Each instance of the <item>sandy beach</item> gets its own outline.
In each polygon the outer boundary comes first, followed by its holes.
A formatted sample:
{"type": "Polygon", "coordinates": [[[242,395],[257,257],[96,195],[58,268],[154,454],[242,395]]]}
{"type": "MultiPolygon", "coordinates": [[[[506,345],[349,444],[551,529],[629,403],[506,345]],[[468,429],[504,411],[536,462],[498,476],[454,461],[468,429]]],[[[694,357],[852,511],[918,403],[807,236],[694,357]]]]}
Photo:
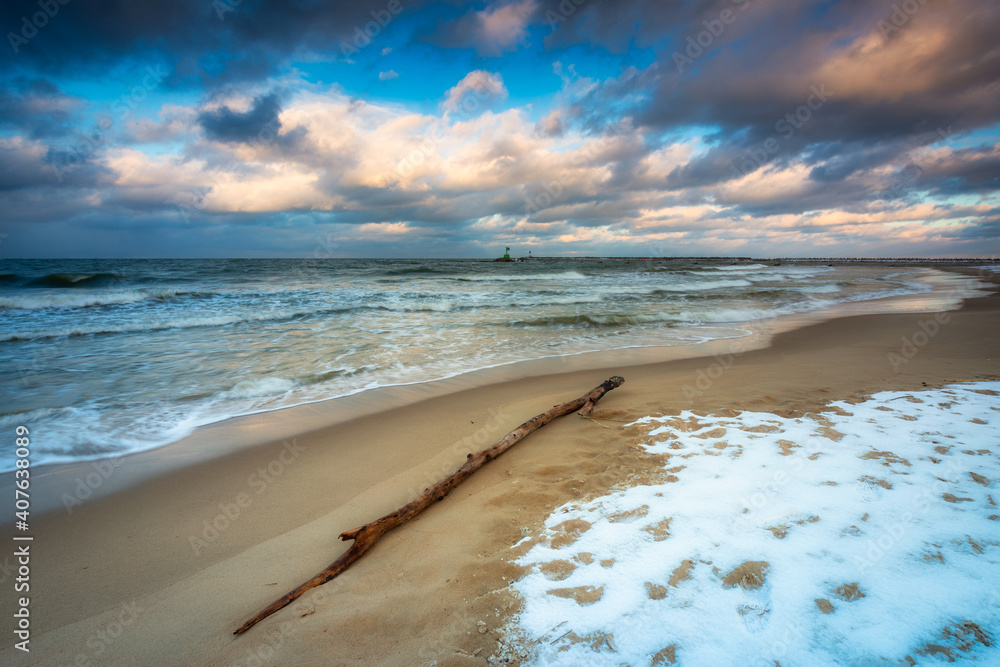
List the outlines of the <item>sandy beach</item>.
{"type": "Polygon", "coordinates": [[[0,667],[298,667],[823,667],[1000,665],[1000,2],[634,1],[554,0],[108,3],[14,0],[3,3],[8,49],[0,75],[0,535],[0,667]],[[590,412],[569,411],[512,444],[543,415],[613,385],[590,412]]]}
{"type": "MultiPolygon", "coordinates": [[[[11,634],[4,637],[0,658],[7,665],[484,665],[497,650],[497,631],[519,607],[509,582],[524,575],[510,547],[535,531],[557,506],[663,476],[655,458],[638,447],[639,431],[624,425],[646,416],[673,415],[685,410],[719,415],[754,409],[786,417],[818,411],[831,400],[860,400],[878,391],[935,388],[954,382],[1000,378],[1000,294],[967,300],[958,312],[851,315],[777,333],[765,348],[751,349],[747,342],[723,341],[674,354],[694,357],[651,362],[650,352],[614,352],[537,364],[525,379],[508,367],[474,379],[387,392],[376,406],[362,395],[334,407],[305,406],[202,429],[186,442],[108,462],[39,471],[38,490],[48,489],[31,522],[31,654],[16,651],[11,634]],[[343,576],[311,592],[238,638],[231,632],[253,614],[336,559],[346,548],[336,535],[397,508],[526,419],[584,393],[612,375],[624,375],[627,384],[605,396],[590,420],[569,415],[531,436],[408,525],[387,535],[343,576]],[[200,438],[217,441],[226,455],[192,457],[200,438]]],[[[0,558],[6,586],[13,580],[13,556],[0,558]]],[[[4,595],[2,612],[8,619],[16,610],[14,597],[4,595]]],[[[1000,286],[1000,277],[979,274],[982,279],[1000,286]]]]}

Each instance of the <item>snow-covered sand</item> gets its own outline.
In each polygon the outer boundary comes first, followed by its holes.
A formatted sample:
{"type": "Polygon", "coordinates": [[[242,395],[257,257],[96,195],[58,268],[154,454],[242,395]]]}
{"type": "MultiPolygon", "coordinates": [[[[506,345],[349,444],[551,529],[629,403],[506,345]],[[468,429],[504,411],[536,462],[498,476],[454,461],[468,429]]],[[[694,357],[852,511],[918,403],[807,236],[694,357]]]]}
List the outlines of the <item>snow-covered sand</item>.
{"type": "Polygon", "coordinates": [[[634,487],[581,505],[565,505],[550,516],[544,532],[520,561],[532,570],[514,585],[526,603],[513,629],[524,634],[536,665],[814,665],[937,664],[952,661],[1000,664],[1000,398],[1000,382],[980,382],[918,392],[882,392],[859,404],[832,402],[824,413],[788,418],[766,413],[646,418],[636,423],[648,430],[648,451],[664,456],[668,477],[662,485],[634,487]]]}

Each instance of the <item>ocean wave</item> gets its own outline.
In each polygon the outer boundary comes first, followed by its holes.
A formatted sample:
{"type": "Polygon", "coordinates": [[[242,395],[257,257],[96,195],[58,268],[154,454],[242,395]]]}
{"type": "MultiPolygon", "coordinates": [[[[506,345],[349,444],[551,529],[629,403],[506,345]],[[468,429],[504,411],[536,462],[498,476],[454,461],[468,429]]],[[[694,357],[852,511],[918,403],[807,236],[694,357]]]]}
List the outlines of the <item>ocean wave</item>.
{"type": "Polygon", "coordinates": [[[46,408],[39,408],[25,412],[12,413],[0,415],[0,427],[28,424],[47,418],[76,415],[78,410],[70,407],[46,408]]]}
{"type": "Polygon", "coordinates": [[[299,385],[297,381],[281,377],[262,377],[239,382],[231,389],[221,394],[228,398],[251,398],[285,394],[299,385]]]}
{"type": "Polygon", "coordinates": [[[0,298],[0,309],[35,310],[67,308],[83,308],[134,303],[150,300],[167,300],[184,293],[174,290],[164,289],[162,290],[127,290],[116,292],[76,293],[49,293],[43,294],[0,298]]]}
{"type": "Polygon", "coordinates": [[[675,266],[664,266],[654,265],[645,267],[642,271],[642,273],[680,273],[685,272],[683,268],[675,266]]]}
{"type": "Polygon", "coordinates": [[[823,284],[804,286],[792,288],[799,292],[809,294],[831,294],[841,292],[841,287],[836,284],[830,283],[823,284]]]}
{"type": "Polygon", "coordinates": [[[124,279],[117,273],[52,273],[29,281],[27,285],[33,287],[64,288],[97,287],[117,284],[124,279]]]}
{"type": "Polygon", "coordinates": [[[757,263],[758,264],[742,264],[718,266],[709,266],[703,267],[706,269],[718,271],[731,271],[754,270],[768,268],[768,265],[761,264],[757,263]]]}
{"type": "Polygon", "coordinates": [[[789,306],[770,308],[731,308],[696,310],[687,310],[653,313],[615,313],[603,315],[581,314],[545,317],[515,322],[514,326],[532,327],[601,326],[613,326],[651,324],[674,324],[735,323],[757,321],[827,306],[834,302],[815,301],[809,303],[807,307],[789,306]]]}
{"type": "Polygon", "coordinates": [[[654,284],[648,284],[640,286],[627,286],[623,285],[605,286],[597,286],[590,288],[593,292],[601,294],[607,297],[615,297],[625,295],[647,296],[658,292],[659,286],[654,284]]]}
{"type": "Polygon", "coordinates": [[[449,312],[455,310],[456,307],[454,301],[437,299],[433,300],[407,299],[399,299],[399,300],[374,307],[378,309],[399,312],[449,312]]]}
{"type": "Polygon", "coordinates": [[[303,377],[299,383],[302,385],[310,385],[321,384],[336,379],[340,379],[353,376],[366,370],[376,370],[376,366],[365,366],[361,368],[352,368],[344,367],[332,370],[309,374],[303,377]]]}
{"type": "MultiPolygon", "coordinates": [[[[110,426],[103,410],[92,404],[75,407],[41,408],[20,413],[0,416],[0,428],[9,425],[30,424],[33,440],[32,458],[34,464],[44,464],[86,460],[124,454],[174,442],[189,433],[190,429],[179,428],[174,417],[152,414],[146,415],[124,426],[110,426]]],[[[0,465],[0,471],[5,472],[13,467],[0,465]]]]}
{"type": "Polygon", "coordinates": [[[750,280],[756,281],[771,280],[779,280],[798,279],[819,274],[831,272],[837,270],[833,267],[815,265],[811,266],[798,266],[776,265],[769,267],[769,271],[764,271],[746,276],[750,280]]]}
{"type": "MultiPolygon", "coordinates": [[[[313,316],[338,315],[367,311],[410,312],[448,312],[457,308],[453,302],[441,300],[424,301],[413,299],[394,303],[336,307],[297,308],[274,309],[269,312],[228,314],[165,318],[160,318],[153,322],[146,319],[118,324],[98,324],[91,326],[72,326],[51,330],[41,330],[14,332],[0,336],[0,342],[72,337],[79,336],[153,332],[177,329],[188,329],[226,326],[259,322],[278,322],[313,316]]],[[[481,306],[466,306],[462,309],[476,308],[481,306]]]]}
{"type": "Polygon", "coordinates": [[[559,315],[543,317],[513,322],[511,326],[532,327],[597,326],[602,327],[623,326],[621,325],[662,323],[678,321],[678,317],[674,314],[664,313],[651,314],[629,313],[605,314],[604,315],[590,314],[559,315]]]}
{"type": "Polygon", "coordinates": [[[314,373],[310,373],[296,377],[264,376],[240,381],[230,389],[215,395],[211,398],[236,399],[276,397],[282,396],[296,389],[320,384],[334,380],[351,377],[365,370],[375,370],[375,366],[367,366],[361,369],[345,367],[314,373]]]}
{"type": "Polygon", "coordinates": [[[302,311],[286,310],[277,312],[248,315],[222,315],[166,319],[153,324],[147,321],[132,322],[116,326],[103,325],[71,327],[48,331],[37,331],[19,332],[0,337],[0,342],[56,338],[92,335],[150,332],[207,327],[224,326],[246,323],[286,320],[314,314],[318,311],[302,311]]]}
{"type": "Polygon", "coordinates": [[[455,276],[453,280],[473,282],[498,281],[519,281],[542,280],[579,280],[586,279],[585,275],[576,271],[565,271],[567,272],[553,273],[521,274],[512,275],[506,274],[484,275],[475,275],[455,276]]]}
{"type": "Polygon", "coordinates": [[[595,287],[595,291],[607,297],[613,298],[617,296],[626,295],[649,296],[649,295],[687,293],[707,291],[730,288],[749,287],[753,283],[740,278],[729,278],[722,280],[689,280],[685,282],[659,283],[650,283],[640,286],[631,286],[595,287]]]}
{"type": "Polygon", "coordinates": [[[451,272],[445,270],[437,269],[430,267],[414,267],[408,268],[385,271],[383,275],[390,276],[416,275],[427,274],[446,274],[451,272]]]}
{"type": "Polygon", "coordinates": [[[573,305],[580,304],[598,303],[604,301],[607,294],[616,295],[618,292],[602,292],[604,293],[575,295],[548,295],[535,298],[523,299],[507,304],[514,307],[523,306],[573,305]]]}
{"type": "Polygon", "coordinates": [[[653,293],[662,292],[679,293],[697,291],[705,291],[718,289],[744,287],[751,286],[751,282],[743,279],[728,280],[688,282],[683,282],[671,285],[657,285],[653,293]]]}
{"type": "Polygon", "coordinates": [[[729,308],[701,311],[682,311],[676,316],[686,323],[733,323],[755,321],[773,318],[784,314],[788,314],[796,310],[789,308],[764,309],[754,308],[729,308]]]}
{"type": "MultiPolygon", "coordinates": [[[[389,303],[338,307],[294,308],[274,309],[268,312],[222,314],[167,318],[158,318],[154,323],[146,319],[115,324],[100,323],[90,326],[83,325],[66,327],[50,330],[30,330],[0,335],[0,342],[128,333],[154,332],[168,330],[226,326],[258,322],[277,322],[312,316],[337,315],[367,311],[372,312],[384,311],[391,312],[449,312],[460,308],[454,302],[440,299],[430,300],[407,299],[389,303]]],[[[124,297],[120,300],[109,300],[104,303],[127,303],[131,300],[124,297]]],[[[488,306],[462,306],[461,310],[488,306]]],[[[0,308],[4,307],[8,299],[0,299],[0,308]]],[[[138,302],[143,299],[131,299],[138,302]]]]}

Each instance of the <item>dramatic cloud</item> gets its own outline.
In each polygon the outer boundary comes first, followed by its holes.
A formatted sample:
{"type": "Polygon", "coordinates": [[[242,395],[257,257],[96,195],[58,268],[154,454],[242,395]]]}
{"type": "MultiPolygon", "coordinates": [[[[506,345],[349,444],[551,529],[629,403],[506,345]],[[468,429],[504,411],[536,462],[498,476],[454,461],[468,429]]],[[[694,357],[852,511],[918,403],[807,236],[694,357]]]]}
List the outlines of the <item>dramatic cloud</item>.
{"type": "Polygon", "coordinates": [[[16,39],[8,38],[19,66],[29,66],[54,75],[79,76],[82,71],[97,76],[105,74],[107,67],[135,58],[169,64],[173,73],[169,85],[189,86],[194,80],[208,87],[264,77],[284,69],[296,55],[315,53],[340,53],[344,45],[352,46],[358,31],[372,33],[371,22],[380,31],[401,16],[417,12],[429,3],[424,0],[358,0],[348,3],[332,3],[321,0],[301,0],[290,5],[280,0],[256,0],[247,3],[236,0],[178,0],[167,3],[140,3],[117,0],[60,3],[54,15],[43,22],[32,22],[39,9],[38,0],[13,0],[4,5],[4,24],[16,39]]]}
{"type": "Polygon", "coordinates": [[[71,124],[83,105],[81,100],[64,94],[57,86],[45,79],[27,79],[19,77],[7,82],[6,86],[0,90],[0,127],[5,126],[25,131],[30,137],[57,136],[66,134],[71,131],[71,124]]]}
{"type": "Polygon", "coordinates": [[[440,28],[435,36],[435,41],[446,46],[459,46],[473,48],[482,56],[498,56],[514,50],[526,40],[528,24],[536,12],[537,5],[535,0],[523,0],[519,2],[498,3],[479,11],[470,12],[459,19],[440,28]]]}
{"type": "Polygon", "coordinates": [[[270,130],[271,134],[276,134],[280,127],[278,116],[281,110],[281,104],[277,95],[273,93],[266,96],[254,98],[249,109],[243,112],[233,111],[229,106],[222,106],[215,110],[201,112],[198,119],[207,136],[211,139],[224,142],[247,142],[259,137],[265,130],[270,130]]]}
{"type": "Polygon", "coordinates": [[[450,254],[492,256],[502,244],[534,249],[536,254],[942,255],[1000,253],[1000,6],[989,0],[914,2],[705,0],[681,3],[598,0],[463,1],[377,0],[354,3],[180,2],[155,8],[108,0],[65,4],[39,28],[30,23],[39,5],[15,0],[2,14],[15,39],[0,76],[0,233],[6,234],[0,253],[50,255],[54,236],[98,254],[307,255],[321,248],[325,256],[450,254]]]}

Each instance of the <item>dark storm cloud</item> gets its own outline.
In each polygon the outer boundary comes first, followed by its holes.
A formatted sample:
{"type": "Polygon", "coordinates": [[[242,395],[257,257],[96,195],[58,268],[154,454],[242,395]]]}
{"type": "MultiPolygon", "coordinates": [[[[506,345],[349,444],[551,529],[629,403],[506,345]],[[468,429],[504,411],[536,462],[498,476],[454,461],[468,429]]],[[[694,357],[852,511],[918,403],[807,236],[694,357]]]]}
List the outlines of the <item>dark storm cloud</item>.
{"type": "MultiPolygon", "coordinates": [[[[351,43],[357,29],[380,17],[386,28],[397,16],[387,10],[391,0],[359,0],[333,3],[322,0],[179,0],[155,3],[120,0],[96,0],[55,3],[59,10],[39,27],[24,27],[39,10],[38,0],[15,0],[5,3],[1,18],[4,32],[14,34],[10,64],[31,70],[79,76],[83,72],[100,72],[126,59],[169,61],[173,75],[167,85],[185,86],[194,81],[207,85],[262,78],[284,67],[293,54],[314,51],[341,56],[340,42],[351,43]]],[[[428,3],[424,0],[399,0],[400,13],[413,11],[428,3]]]]}
{"type": "Polygon", "coordinates": [[[1000,237],[1000,209],[993,209],[986,214],[981,216],[975,223],[957,233],[958,237],[964,239],[994,241],[1000,237]]]}
{"type": "Polygon", "coordinates": [[[79,99],[65,94],[54,84],[46,79],[15,77],[0,88],[0,125],[19,131],[32,138],[55,137],[66,135],[72,131],[72,124],[82,103],[79,99]]]}
{"type": "MultiPolygon", "coordinates": [[[[933,196],[967,195],[993,206],[1000,183],[1000,150],[993,146],[953,149],[942,139],[960,140],[1000,119],[1000,62],[994,43],[1000,31],[1000,6],[993,0],[929,0],[883,35],[878,22],[891,18],[896,0],[692,0],[513,0],[435,3],[398,0],[408,22],[405,38],[471,50],[488,58],[519,51],[508,60],[469,65],[503,72],[531,138],[520,139],[514,118],[481,122],[494,136],[488,141],[456,129],[455,143],[481,141],[467,166],[444,160],[413,182],[400,177],[395,162],[378,167],[391,137],[416,140],[385,119],[424,111],[444,89],[415,94],[399,106],[358,104],[359,119],[337,118],[341,107],[316,121],[296,105],[326,96],[317,83],[254,83],[274,74],[296,76],[289,63],[341,58],[341,40],[353,45],[357,30],[384,14],[391,0],[332,3],[309,0],[184,0],[158,5],[107,0],[71,0],[8,59],[0,76],[0,131],[13,130],[15,137],[0,136],[0,209],[12,224],[59,219],[88,219],[79,229],[97,229],[96,217],[132,232],[131,253],[150,252],[141,237],[148,232],[163,252],[192,252],[183,234],[226,234],[226,253],[261,247],[294,253],[318,244],[290,223],[311,207],[332,209],[324,214],[354,246],[380,255],[393,242],[405,253],[412,238],[475,241],[520,224],[537,238],[602,227],[640,237],[652,228],[720,238],[771,238],[768,216],[783,216],[781,234],[852,243],[856,220],[899,214],[933,196]],[[137,63],[171,72],[162,92],[196,92],[198,101],[141,110],[94,145],[85,144],[84,102],[57,89],[116,75],[137,63]],[[205,206],[177,214],[178,190],[229,207],[239,185],[282,175],[303,194],[252,204],[284,211],[232,214],[205,206]],[[557,59],[565,86],[556,94],[523,104],[524,60],[532,57],[546,73],[557,59]],[[597,146],[577,163],[557,159],[551,138],[597,146]],[[377,227],[400,223],[420,231],[383,237],[377,227]],[[751,173],[754,177],[740,188],[734,180],[751,173]],[[619,73],[608,80],[607,62],[619,73]]],[[[971,241],[999,236],[997,211],[985,215],[971,207],[951,210],[950,219],[979,220],[962,234],[971,241]]],[[[38,10],[38,0],[13,0],[1,12],[9,31],[38,10]]],[[[470,64],[475,55],[437,51],[436,56],[470,64]]]]}
{"type": "MultiPolygon", "coordinates": [[[[29,144],[21,142],[0,142],[0,191],[40,188],[48,189],[52,186],[61,186],[67,189],[93,188],[112,181],[114,175],[111,170],[93,161],[90,156],[84,157],[74,151],[59,150],[40,144],[29,144]]],[[[0,199],[0,210],[4,209],[0,199]]]]}
{"type": "Polygon", "coordinates": [[[931,162],[925,165],[915,164],[914,177],[917,186],[924,185],[932,194],[945,195],[972,193],[985,193],[1000,190],[1000,146],[981,146],[957,150],[949,158],[931,162]]]}
{"type": "Polygon", "coordinates": [[[665,186],[677,190],[716,184],[730,179],[734,170],[739,169],[741,160],[745,158],[744,152],[748,147],[745,143],[735,142],[726,142],[708,150],[706,154],[700,157],[696,157],[686,164],[676,168],[667,175],[665,186]]]}
{"type": "Polygon", "coordinates": [[[17,146],[0,146],[0,191],[17,189],[48,181],[55,184],[56,178],[55,173],[43,162],[38,159],[38,155],[17,146]]]}
{"type": "Polygon", "coordinates": [[[825,183],[831,183],[841,181],[855,173],[899,161],[901,157],[910,145],[922,146],[941,138],[940,136],[928,137],[918,135],[912,142],[890,141],[873,144],[862,141],[849,142],[845,141],[829,142],[812,147],[802,155],[803,162],[808,166],[815,165],[808,176],[813,180],[825,183]]]}
{"type": "Polygon", "coordinates": [[[693,2],[665,2],[659,0],[537,0],[533,2],[522,0],[508,0],[503,2],[451,3],[459,6],[473,4],[471,9],[439,21],[424,39],[445,48],[471,48],[485,56],[499,56],[513,44],[498,44],[495,32],[486,25],[488,15],[497,15],[502,8],[514,15],[523,16],[525,23],[539,28],[545,49],[556,50],[582,44],[600,47],[617,54],[624,54],[633,46],[644,48],[664,43],[669,38],[681,37],[685,31],[697,26],[700,30],[703,21],[716,21],[724,10],[736,13],[748,10],[757,0],[697,0],[693,2]]]}
{"type": "Polygon", "coordinates": [[[665,37],[675,36],[701,20],[718,15],[724,8],[737,10],[739,5],[750,5],[744,0],[714,0],[690,2],[663,2],[659,0],[639,0],[628,2],[608,0],[540,0],[536,16],[539,22],[548,26],[551,31],[544,39],[547,48],[561,48],[580,43],[587,43],[605,48],[614,53],[623,53],[633,44],[643,47],[663,41],[665,37]]]}
{"type": "MultiPolygon", "coordinates": [[[[489,8],[477,7],[455,18],[447,18],[438,21],[424,38],[428,42],[447,48],[472,48],[477,50],[480,55],[492,57],[501,55],[505,52],[515,50],[516,46],[516,39],[508,43],[496,43],[490,39],[484,17],[484,13],[489,8]]],[[[535,18],[530,10],[525,18],[529,21],[535,18]]]]}
{"type": "Polygon", "coordinates": [[[278,116],[282,107],[281,102],[276,92],[255,98],[250,109],[245,112],[237,112],[226,106],[213,111],[206,111],[199,114],[198,120],[209,139],[222,142],[249,142],[262,139],[262,134],[272,138],[276,136],[281,126],[278,116]]]}
{"type": "Polygon", "coordinates": [[[670,175],[666,185],[671,188],[709,186],[770,166],[801,160],[813,166],[812,179],[829,183],[896,161],[903,150],[940,141],[943,128],[968,131],[995,123],[1000,101],[1000,60],[995,53],[995,36],[1000,33],[1000,5],[981,1],[963,2],[961,12],[954,6],[922,4],[914,14],[892,22],[894,4],[850,2],[827,3],[799,0],[777,6],[760,3],[701,2],[680,8],[671,4],[589,2],[560,24],[550,41],[568,44],[581,38],[614,49],[630,41],[653,44],[660,35],[657,60],[643,71],[633,70],[599,85],[571,109],[572,117],[594,131],[626,113],[634,116],[640,127],[663,130],[694,126],[719,128],[715,135],[702,138],[710,149],[670,175]],[[690,37],[701,38],[704,45],[691,48],[690,37]],[[728,10],[728,24],[713,22],[728,10]],[[924,44],[930,44],[931,55],[921,53],[924,44]],[[771,151],[759,153],[766,141],[771,151]]]}

